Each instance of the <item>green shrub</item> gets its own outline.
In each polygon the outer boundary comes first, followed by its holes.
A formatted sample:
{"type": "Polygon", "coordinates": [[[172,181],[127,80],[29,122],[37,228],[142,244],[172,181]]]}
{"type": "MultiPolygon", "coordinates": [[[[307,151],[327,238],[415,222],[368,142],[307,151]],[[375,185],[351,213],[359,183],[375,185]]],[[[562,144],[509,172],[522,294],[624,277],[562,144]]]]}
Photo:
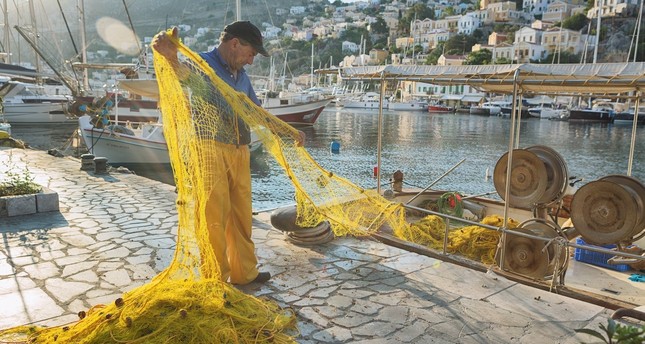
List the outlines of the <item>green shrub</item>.
{"type": "Polygon", "coordinates": [[[609,318],[607,327],[603,324],[598,324],[602,332],[589,329],[576,329],[575,332],[580,333],[584,333],[594,337],[600,339],[605,343],[612,344],[641,344],[645,342],[645,326],[641,327],[617,324],[613,319],[609,318]]]}
{"type": "Polygon", "coordinates": [[[38,193],[42,191],[42,187],[39,185],[33,182],[33,177],[27,168],[22,173],[18,173],[10,171],[6,173],[7,179],[1,182],[0,183],[0,196],[14,196],[21,195],[38,193]]]}

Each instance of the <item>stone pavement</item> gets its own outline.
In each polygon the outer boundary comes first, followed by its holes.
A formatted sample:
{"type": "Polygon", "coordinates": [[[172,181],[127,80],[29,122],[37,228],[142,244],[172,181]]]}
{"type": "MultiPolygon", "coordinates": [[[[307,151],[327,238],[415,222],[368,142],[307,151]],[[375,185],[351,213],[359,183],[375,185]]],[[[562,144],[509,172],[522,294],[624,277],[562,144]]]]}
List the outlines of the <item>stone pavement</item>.
{"type": "MultiPolygon", "coordinates": [[[[598,329],[598,323],[605,323],[612,311],[598,306],[515,283],[492,273],[483,273],[388,246],[368,238],[338,238],[327,244],[311,248],[295,246],[269,224],[269,214],[263,213],[254,218],[254,236],[261,269],[272,273],[273,278],[264,285],[250,285],[242,288],[245,292],[265,296],[297,311],[299,333],[295,338],[300,343],[573,343],[593,340],[589,336],[576,334],[573,329],[584,328],[598,329]]],[[[169,264],[173,254],[177,217],[174,187],[135,175],[115,173],[101,176],[80,170],[80,160],[72,158],[56,158],[41,151],[0,148],[0,175],[10,168],[19,170],[27,166],[36,182],[59,193],[60,211],[0,219],[2,246],[0,250],[0,329],[29,323],[57,325],[75,321],[77,312],[98,304],[110,303],[124,292],[145,283],[169,264]]]]}

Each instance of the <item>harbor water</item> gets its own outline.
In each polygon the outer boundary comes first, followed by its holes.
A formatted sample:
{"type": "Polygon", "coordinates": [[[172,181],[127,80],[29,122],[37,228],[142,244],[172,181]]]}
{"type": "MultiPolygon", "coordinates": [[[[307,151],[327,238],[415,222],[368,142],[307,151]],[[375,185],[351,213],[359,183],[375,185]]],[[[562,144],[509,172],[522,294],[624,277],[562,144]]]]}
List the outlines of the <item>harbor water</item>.
{"type": "MultiPolygon", "coordinates": [[[[431,114],[424,112],[384,111],[382,120],[380,180],[382,188],[389,188],[389,181],[394,171],[401,170],[404,174],[404,182],[406,186],[425,188],[434,182],[433,189],[461,192],[467,196],[495,192],[492,177],[496,163],[508,150],[511,121],[505,118],[451,114],[431,114]],[[457,165],[455,169],[439,180],[443,174],[457,165]]],[[[583,180],[578,186],[611,174],[626,174],[632,133],[631,125],[573,123],[533,118],[522,120],[519,126],[519,149],[535,145],[546,145],[560,153],[567,165],[569,175],[583,180]]],[[[365,188],[376,188],[378,179],[374,176],[377,160],[378,124],[378,110],[342,109],[328,106],[313,127],[300,128],[306,133],[305,148],[321,166],[365,188]],[[338,150],[334,154],[331,149],[332,142],[338,150]]],[[[255,210],[260,211],[293,203],[293,187],[280,168],[266,152],[260,152],[252,158],[253,204],[255,210]]],[[[12,126],[13,136],[38,149],[62,148],[73,141],[74,126],[34,126],[12,126]]],[[[644,128],[638,127],[631,176],[645,182],[645,139],[643,135],[644,128]]],[[[172,172],[168,166],[148,169],[135,168],[135,173],[172,184],[172,172]]],[[[79,152],[72,148],[64,152],[69,155],[79,152]]]]}

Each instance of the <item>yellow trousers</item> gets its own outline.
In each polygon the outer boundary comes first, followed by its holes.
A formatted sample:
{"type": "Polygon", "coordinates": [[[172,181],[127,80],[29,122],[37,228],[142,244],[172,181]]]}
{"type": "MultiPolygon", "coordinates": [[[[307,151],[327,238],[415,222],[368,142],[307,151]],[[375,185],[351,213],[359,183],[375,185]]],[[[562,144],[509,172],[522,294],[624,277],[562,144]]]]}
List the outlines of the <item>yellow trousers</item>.
{"type": "MultiPolygon", "coordinates": [[[[207,141],[204,157],[207,158],[204,162],[207,189],[209,194],[205,209],[205,216],[209,234],[209,241],[212,246],[220,268],[222,281],[227,281],[230,277],[230,282],[234,284],[247,284],[256,278],[258,274],[254,243],[251,238],[252,230],[252,196],[251,189],[250,156],[248,145],[238,146],[219,143],[215,141],[207,141]]],[[[213,272],[203,272],[205,276],[213,276],[213,272]]]]}

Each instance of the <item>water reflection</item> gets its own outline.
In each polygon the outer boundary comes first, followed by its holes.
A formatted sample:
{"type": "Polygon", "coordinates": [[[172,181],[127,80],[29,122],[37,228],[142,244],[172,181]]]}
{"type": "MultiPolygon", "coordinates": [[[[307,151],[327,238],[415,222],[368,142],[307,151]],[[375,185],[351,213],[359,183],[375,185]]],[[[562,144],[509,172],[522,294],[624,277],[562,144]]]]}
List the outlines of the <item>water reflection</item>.
{"type": "MultiPolygon", "coordinates": [[[[404,172],[406,184],[424,188],[461,160],[466,159],[464,163],[436,183],[433,188],[458,191],[468,194],[478,194],[494,191],[492,178],[486,178],[494,169],[496,162],[508,149],[510,121],[502,118],[451,114],[429,114],[425,112],[385,112],[383,116],[381,165],[382,183],[386,184],[396,169],[404,172]]],[[[519,124],[520,146],[546,145],[558,151],[566,161],[570,175],[580,177],[589,182],[610,174],[626,174],[631,137],[631,126],[607,124],[590,124],[532,119],[525,119],[519,124]]],[[[366,110],[336,109],[332,107],[324,110],[315,126],[302,129],[306,135],[305,147],[315,160],[323,167],[365,188],[372,188],[378,184],[372,172],[377,162],[378,123],[378,110],[366,110]],[[332,141],[340,142],[340,153],[332,154],[329,147],[332,141]]],[[[293,203],[293,187],[281,169],[265,151],[255,155],[251,163],[254,209],[265,209],[293,203]]],[[[53,141],[60,145],[71,137],[74,127],[59,128],[15,128],[14,135],[41,149],[50,149],[53,141]]],[[[641,163],[645,155],[645,140],[641,139],[636,141],[632,176],[645,182],[645,164],[641,163]]],[[[173,180],[170,166],[156,166],[152,168],[135,168],[136,173],[171,184],[173,180]]],[[[643,128],[638,128],[637,135],[642,136],[643,128]]]]}

